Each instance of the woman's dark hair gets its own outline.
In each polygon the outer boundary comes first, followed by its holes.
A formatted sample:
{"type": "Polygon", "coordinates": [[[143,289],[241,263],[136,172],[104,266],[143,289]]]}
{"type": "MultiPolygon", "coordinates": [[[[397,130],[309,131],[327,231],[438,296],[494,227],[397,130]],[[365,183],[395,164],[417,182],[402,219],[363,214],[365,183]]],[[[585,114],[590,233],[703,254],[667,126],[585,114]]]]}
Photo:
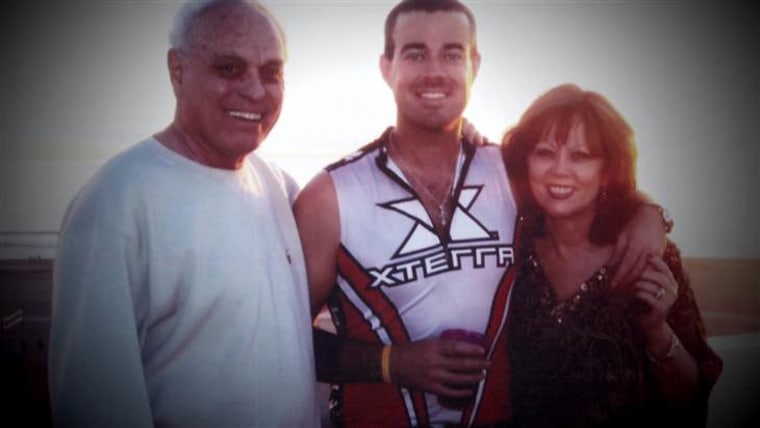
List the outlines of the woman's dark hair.
{"type": "Polygon", "coordinates": [[[523,233],[539,236],[543,234],[543,212],[537,204],[530,190],[528,174],[528,158],[536,144],[553,135],[560,144],[565,144],[572,129],[579,125],[583,126],[591,154],[600,156],[604,160],[602,187],[597,199],[597,210],[590,232],[589,240],[597,245],[615,242],[617,235],[631,217],[640,201],[636,192],[636,151],[631,128],[606,98],[595,92],[585,91],[573,84],[565,84],[551,89],[536,100],[521,117],[517,125],[506,133],[502,141],[502,150],[509,175],[515,192],[523,222],[523,233]]]}

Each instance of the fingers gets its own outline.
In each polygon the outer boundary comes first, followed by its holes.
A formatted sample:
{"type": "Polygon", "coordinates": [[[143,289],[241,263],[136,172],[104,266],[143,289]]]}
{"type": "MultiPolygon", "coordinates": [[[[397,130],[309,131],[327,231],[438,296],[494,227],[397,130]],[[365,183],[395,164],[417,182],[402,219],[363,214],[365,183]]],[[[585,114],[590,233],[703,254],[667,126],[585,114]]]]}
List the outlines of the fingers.
{"type": "Polygon", "coordinates": [[[490,363],[483,355],[485,351],[482,347],[461,342],[442,341],[441,351],[445,349],[447,353],[441,361],[440,369],[435,376],[438,391],[437,394],[453,398],[464,398],[472,395],[480,382],[486,377],[486,370],[490,367],[490,363]]]}
{"type": "Polygon", "coordinates": [[[461,133],[466,139],[477,146],[482,146],[487,143],[487,139],[482,135],[479,132],[472,123],[466,120],[468,119],[463,119],[462,129],[461,133]]]}
{"type": "Polygon", "coordinates": [[[654,292],[655,295],[660,294],[659,289],[665,290],[677,297],[678,291],[677,285],[673,279],[666,274],[652,270],[645,270],[640,277],[642,282],[651,283],[656,289],[654,292]]]}
{"type": "Polygon", "coordinates": [[[490,367],[491,363],[485,357],[485,349],[481,346],[459,341],[445,340],[440,340],[441,363],[441,367],[451,372],[466,373],[480,373],[490,367]]]}
{"type": "Polygon", "coordinates": [[[473,386],[485,378],[485,374],[483,370],[471,373],[461,373],[453,371],[442,371],[440,374],[438,379],[444,384],[459,389],[472,387],[473,386]]]}
{"type": "MultiPolygon", "coordinates": [[[[393,379],[403,386],[443,395],[458,396],[457,394],[452,395],[452,390],[461,387],[471,389],[485,377],[485,370],[490,367],[490,363],[485,357],[485,351],[481,346],[449,340],[435,339],[427,339],[421,341],[400,345],[394,345],[391,357],[391,368],[393,379]]],[[[466,392],[462,396],[467,396],[466,392]]]]}
{"type": "Polygon", "coordinates": [[[485,358],[485,349],[483,346],[463,341],[443,339],[440,342],[440,350],[442,354],[455,357],[459,356],[464,357],[478,357],[485,358]]]}
{"type": "Polygon", "coordinates": [[[620,257],[620,261],[611,283],[612,288],[616,288],[623,284],[630,284],[637,278],[646,267],[648,254],[633,246],[627,245],[625,248],[624,252],[620,257]]]}
{"type": "MultiPolygon", "coordinates": [[[[639,319],[640,326],[646,331],[656,330],[666,322],[667,315],[671,307],[675,303],[676,296],[670,288],[661,286],[657,281],[642,280],[636,282],[634,287],[635,291],[634,294],[637,299],[645,303],[651,309],[642,313],[639,319]]],[[[660,273],[649,270],[647,273],[654,276],[663,277],[660,273]]]]}
{"type": "Polygon", "coordinates": [[[662,274],[667,280],[669,282],[675,285],[678,284],[672,272],[669,267],[661,257],[654,255],[650,255],[647,261],[652,268],[656,271],[662,274]]]}
{"type": "Polygon", "coordinates": [[[666,289],[676,297],[678,294],[678,283],[666,263],[659,257],[654,255],[650,255],[647,260],[647,268],[641,275],[641,279],[644,280],[656,283],[657,285],[666,289]]]}
{"type": "Polygon", "coordinates": [[[653,281],[646,280],[636,281],[635,287],[637,295],[640,294],[644,297],[650,298],[655,300],[660,300],[663,296],[661,291],[665,289],[657,283],[653,281]]]}
{"type": "Polygon", "coordinates": [[[475,393],[479,382],[484,378],[472,379],[464,379],[448,378],[448,381],[442,378],[442,382],[436,386],[434,392],[438,395],[445,396],[451,398],[465,398],[470,397],[475,393]]]}

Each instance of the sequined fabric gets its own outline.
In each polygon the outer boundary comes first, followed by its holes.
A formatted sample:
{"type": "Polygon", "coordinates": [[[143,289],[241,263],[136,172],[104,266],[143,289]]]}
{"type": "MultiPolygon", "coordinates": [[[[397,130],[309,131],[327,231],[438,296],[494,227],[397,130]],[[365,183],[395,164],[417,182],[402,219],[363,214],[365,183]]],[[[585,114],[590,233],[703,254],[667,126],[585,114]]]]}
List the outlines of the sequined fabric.
{"type": "Polygon", "coordinates": [[[669,324],[698,363],[700,370],[700,390],[689,408],[679,413],[669,409],[661,396],[651,364],[645,354],[644,340],[634,320],[643,306],[625,292],[611,291],[608,285],[612,272],[608,267],[603,267],[584,282],[577,293],[565,300],[556,298],[532,245],[524,246],[517,283],[513,292],[511,314],[508,330],[512,371],[511,390],[515,412],[514,425],[536,427],[641,426],[673,423],[677,426],[703,426],[706,419],[707,396],[722,367],[720,359],[706,344],[704,326],[691,289],[682,268],[677,248],[670,243],[665,253],[665,260],[679,284],[679,296],[668,318],[669,324]]]}

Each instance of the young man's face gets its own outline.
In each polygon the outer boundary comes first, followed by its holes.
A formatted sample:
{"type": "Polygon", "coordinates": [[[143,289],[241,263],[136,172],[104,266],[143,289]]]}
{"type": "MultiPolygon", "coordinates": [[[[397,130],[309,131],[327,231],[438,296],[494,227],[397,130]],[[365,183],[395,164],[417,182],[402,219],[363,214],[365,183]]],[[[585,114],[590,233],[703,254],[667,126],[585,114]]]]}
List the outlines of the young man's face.
{"type": "Polygon", "coordinates": [[[172,71],[172,81],[178,101],[177,119],[193,141],[203,146],[212,159],[205,163],[224,166],[238,161],[257,148],[275,124],[281,110],[284,92],[284,85],[282,72],[284,59],[282,41],[278,31],[269,20],[258,12],[246,7],[231,7],[226,12],[222,11],[207,18],[207,22],[199,24],[199,28],[187,52],[179,53],[179,59],[172,71]]]}
{"type": "Polygon", "coordinates": [[[416,11],[400,14],[392,34],[395,44],[393,59],[381,57],[381,69],[384,78],[393,91],[397,106],[397,120],[399,125],[404,123],[432,130],[448,129],[457,126],[468,101],[470,88],[479,65],[479,58],[473,56],[470,47],[470,26],[465,13],[450,11],[432,12],[416,11]]]}

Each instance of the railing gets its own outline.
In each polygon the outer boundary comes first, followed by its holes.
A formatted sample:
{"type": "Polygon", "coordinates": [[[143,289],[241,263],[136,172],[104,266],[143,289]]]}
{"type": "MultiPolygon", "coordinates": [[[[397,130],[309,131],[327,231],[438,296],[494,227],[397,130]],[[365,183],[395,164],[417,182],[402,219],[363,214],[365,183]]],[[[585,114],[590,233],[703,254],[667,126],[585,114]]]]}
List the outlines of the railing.
{"type": "Polygon", "coordinates": [[[0,231],[0,259],[48,259],[54,257],[55,249],[59,235],[59,231],[0,231]]]}

